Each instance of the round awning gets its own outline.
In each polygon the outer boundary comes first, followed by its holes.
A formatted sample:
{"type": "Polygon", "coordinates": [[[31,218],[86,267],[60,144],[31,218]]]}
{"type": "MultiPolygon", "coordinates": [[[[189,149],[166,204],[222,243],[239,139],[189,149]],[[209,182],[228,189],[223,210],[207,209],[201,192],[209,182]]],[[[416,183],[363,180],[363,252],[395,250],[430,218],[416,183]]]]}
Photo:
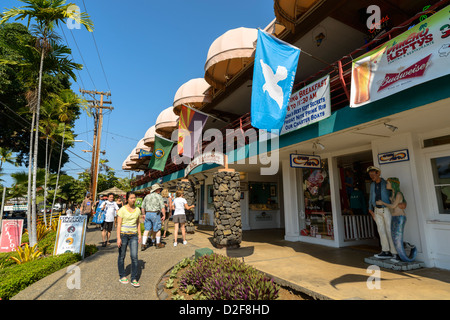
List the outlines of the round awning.
{"type": "Polygon", "coordinates": [[[125,160],[122,165],[122,169],[125,170],[131,170],[131,166],[130,168],[127,164],[127,160],[125,160]]]}
{"type": "Polygon", "coordinates": [[[197,109],[202,109],[204,105],[211,102],[212,98],[209,92],[211,87],[209,83],[203,78],[195,78],[197,79],[192,79],[182,85],[177,91],[174,98],[173,107],[173,112],[179,116],[181,107],[184,104],[188,104],[193,107],[197,109]]]}
{"type": "Polygon", "coordinates": [[[228,31],[213,42],[209,49],[205,66],[205,80],[212,86],[218,89],[224,88],[227,82],[231,79],[245,67],[254,60],[255,43],[257,39],[257,29],[240,27],[242,28],[233,29],[228,31]]]}
{"type": "Polygon", "coordinates": [[[298,19],[316,4],[320,0],[274,0],[274,11],[277,22],[283,24],[291,33],[295,33],[295,29],[298,19]]]}
{"type": "Polygon", "coordinates": [[[124,170],[133,170],[132,163],[134,164],[134,162],[131,162],[130,159],[131,155],[128,155],[128,156],[124,162],[123,161],[122,168],[124,170]]]}
{"type": "Polygon", "coordinates": [[[173,108],[172,106],[162,111],[158,117],[155,124],[155,132],[167,138],[170,138],[173,131],[178,128],[178,119],[179,117],[173,112],[173,108]]]}
{"type": "Polygon", "coordinates": [[[143,139],[144,145],[150,148],[153,148],[155,137],[155,127],[153,124],[147,131],[143,139]]]}
{"type": "Polygon", "coordinates": [[[145,137],[141,139],[136,146],[135,151],[135,153],[139,155],[141,149],[142,150],[148,151],[148,152],[152,150],[152,148],[145,145],[144,141],[145,139],[145,137]]]}

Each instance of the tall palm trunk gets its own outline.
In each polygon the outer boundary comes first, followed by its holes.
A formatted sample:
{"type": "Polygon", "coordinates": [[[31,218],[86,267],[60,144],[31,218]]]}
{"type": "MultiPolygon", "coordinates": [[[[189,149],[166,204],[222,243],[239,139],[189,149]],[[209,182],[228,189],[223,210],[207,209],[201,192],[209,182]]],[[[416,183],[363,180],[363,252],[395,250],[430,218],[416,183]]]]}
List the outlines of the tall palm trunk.
{"type": "Polygon", "coordinates": [[[57,177],[56,182],[54,195],[53,202],[51,208],[50,222],[50,226],[52,225],[53,211],[54,205],[55,207],[55,202],[58,190],[58,187],[60,172],[62,160],[63,151],[64,147],[64,142],[66,126],[64,123],[64,126],[62,138],[61,148],[59,162],[57,177]]]}
{"type": "Polygon", "coordinates": [[[48,142],[48,135],[46,138],[45,161],[45,165],[44,186],[44,190],[43,209],[44,207],[43,215],[44,223],[46,228],[47,228],[46,211],[46,203],[47,193],[47,189],[48,165],[48,142]]]}
{"type": "Polygon", "coordinates": [[[43,66],[45,53],[45,49],[43,44],[45,41],[45,36],[41,46],[41,57],[39,74],[38,93],[38,97],[36,111],[36,128],[34,145],[33,166],[33,174],[32,197],[32,222],[31,227],[30,246],[34,246],[37,242],[36,226],[37,218],[36,210],[37,205],[36,201],[37,185],[37,163],[38,153],[39,131],[39,121],[41,98],[42,81],[43,71],[43,66]]]}
{"type": "Polygon", "coordinates": [[[35,110],[33,110],[33,114],[31,127],[30,134],[30,143],[29,147],[30,149],[29,153],[28,168],[28,178],[27,199],[27,227],[30,231],[31,225],[31,210],[32,206],[31,199],[31,191],[32,173],[32,169],[33,161],[32,157],[33,151],[33,144],[35,117],[35,110]]]}

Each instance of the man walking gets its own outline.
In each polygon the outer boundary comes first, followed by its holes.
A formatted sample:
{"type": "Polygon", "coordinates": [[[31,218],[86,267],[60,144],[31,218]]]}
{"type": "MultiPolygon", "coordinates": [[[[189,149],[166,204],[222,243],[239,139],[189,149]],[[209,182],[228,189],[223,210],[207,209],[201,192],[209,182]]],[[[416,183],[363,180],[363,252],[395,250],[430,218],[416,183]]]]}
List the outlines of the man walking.
{"type": "Polygon", "coordinates": [[[114,195],[115,194],[112,193],[108,194],[108,200],[102,203],[102,210],[105,211],[105,217],[104,221],[101,226],[102,234],[102,239],[103,241],[102,246],[105,247],[109,242],[110,237],[112,229],[116,219],[117,213],[119,209],[117,205],[114,201],[114,195]]]}
{"type": "Polygon", "coordinates": [[[161,195],[160,195],[162,188],[159,184],[154,184],[151,189],[150,194],[146,195],[142,202],[141,209],[142,215],[145,215],[145,219],[144,224],[145,229],[144,234],[142,239],[141,250],[145,250],[149,232],[152,230],[156,235],[156,247],[157,249],[166,247],[160,242],[161,238],[161,222],[165,220],[165,208],[164,201],[161,195]],[[161,212],[161,217],[159,216],[159,212],[161,212]]]}
{"type": "Polygon", "coordinates": [[[86,229],[88,229],[89,219],[92,212],[92,201],[90,193],[87,193],[85,198],[82,203],[81,208],[81,214],[86,216],[86,229]]]}

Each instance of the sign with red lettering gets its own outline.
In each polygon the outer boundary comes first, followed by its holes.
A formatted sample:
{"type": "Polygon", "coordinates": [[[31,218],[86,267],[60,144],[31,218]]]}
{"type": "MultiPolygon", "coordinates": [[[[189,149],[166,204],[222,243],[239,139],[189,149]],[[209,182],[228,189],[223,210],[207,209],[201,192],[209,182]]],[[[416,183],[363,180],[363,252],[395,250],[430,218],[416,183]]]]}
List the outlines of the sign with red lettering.
{"type": "Polygon", "coordinates": [[[376,101],[431,80],[450,74],[450,5],[422,21],[412,28],[375,49],[353,61],[350,103],[351,108],[355,108],[376,101]]]}
{"type": "Polygon", "coordinates": [[[17,247],[20,247],[21,243],[22,234],[23,228],[23,219],[12,220],[8,220],[4,219],[2,222],[2,229],[0,241],[0,252],[10,252],[15,251],[17,247]]]}

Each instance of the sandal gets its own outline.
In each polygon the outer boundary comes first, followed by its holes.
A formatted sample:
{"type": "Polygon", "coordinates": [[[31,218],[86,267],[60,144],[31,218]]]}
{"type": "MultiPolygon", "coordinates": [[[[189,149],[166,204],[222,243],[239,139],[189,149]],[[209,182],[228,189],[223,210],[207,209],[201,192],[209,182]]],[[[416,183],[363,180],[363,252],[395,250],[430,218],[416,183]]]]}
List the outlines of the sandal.
{"type": "Polygon", "coordinates": [[[128,282],[129,282],[127,278],[122,278],[118,280],[120,281],[118,282],[120,282],[124,284],[128,284],[128,282]]]}
{"type": "Polygon", "coordinates": [[[131,285],[133,285],[135,287],[140,287],[140,285],[138,281],[137,280],[133,280],[132,282],[131,280],[131,285]]]}

